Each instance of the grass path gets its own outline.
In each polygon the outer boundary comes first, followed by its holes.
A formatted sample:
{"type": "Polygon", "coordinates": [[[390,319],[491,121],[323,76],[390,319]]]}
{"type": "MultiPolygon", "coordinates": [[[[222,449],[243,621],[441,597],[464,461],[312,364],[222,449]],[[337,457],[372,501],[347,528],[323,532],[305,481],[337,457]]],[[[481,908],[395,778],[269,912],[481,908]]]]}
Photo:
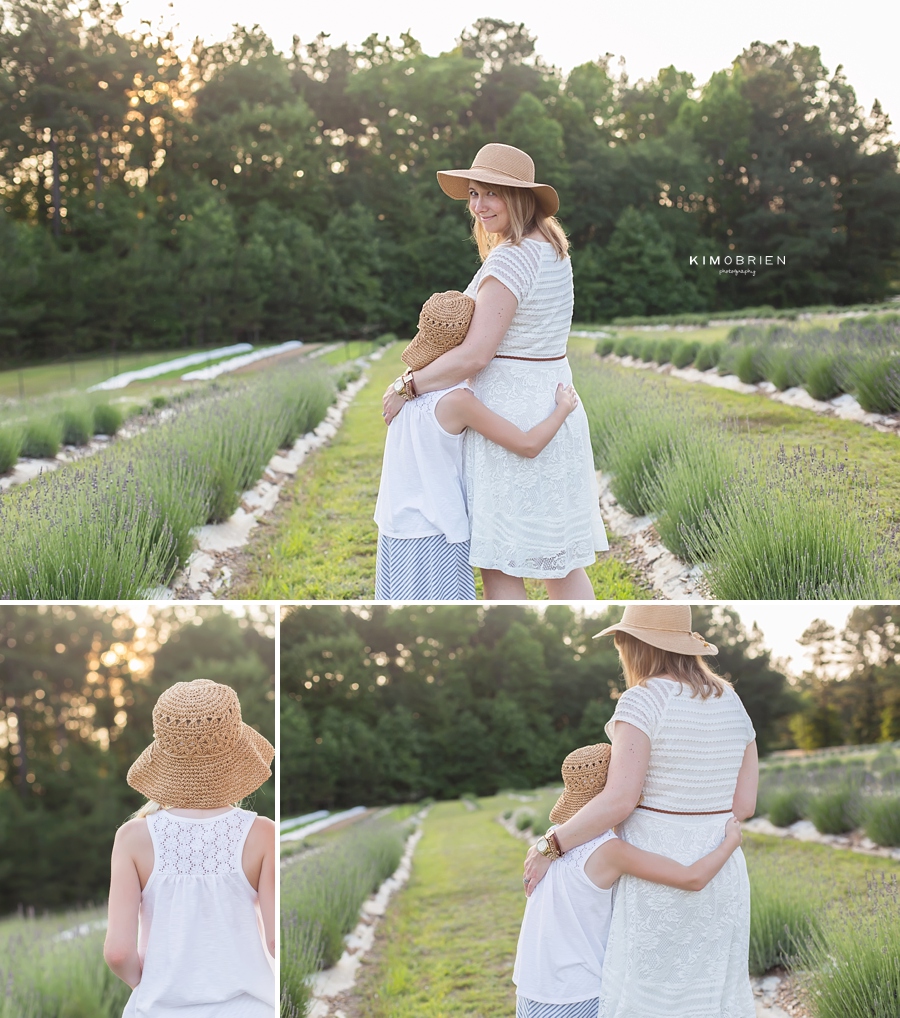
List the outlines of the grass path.
{"type": "MultiPolygon", "coordinates": [[[[469,811],[463,802],[439,803],[430,813],[414,859],[411,880],[392,903],[376,937],[375,947],[365,960],[355,989],[341,1003],[341,1009],[352,1018],[508,1018],[515,1013],[515,990],[510,981],[518,933],[524,906],[520,877],[526,844],[511,837],[495,820],[500,810],[511,805],[506,795],[480,800],[481,809],[469,811]]],[[[830,906],[866,902],[871,879],[890,881],[900,873],[900,862],[873,858],[820,845],[746,833],[743,846],[754,889],[754,909],[771,913],[777,927],[782,895],[803,903],[800,909],[822,917],[830,906]]]]}
{"type": "Polygon", "coordinates": [[[425,822],[423,837],[416,850],[410,881],[388,912],[354,993],[354,1014],[367,1018],[509,1018],[515,1012],[515,992],[511,977],[519,926],[524,908],[521,874],[526,846],[506,833],[495,818],[508,800],[499,798],[480,800],[483,808],[469,812],[461,801],[436,804],[425,822]]]}
{"type": "MultiPolygon", "coordinates": [[[[234,596],[244,598],[315,600],[370,599],[374,594],[377,529],[372,518],[379,485],[382,455],[386,432],[380,421],[381,396],[390,381],[398,374],[398,346],[367,368],[369,380],[346,412],[342,426],[331,444],[307,458],[292,485],[286,487],[272,519],[255,530],[244,560],[243,582],[235,588],[234,596]]],[[[619,557],[625,547],[613,545],[613,554],[604,556],[588,570],[597,598],[626,599],[650,596],[619,557]]],[[[534,599],[546,597],[542,583],[527,582],[528,597],[534,599]]],[[[477,581],[478,597],[481,593],[480,576],[477,581]]]]}

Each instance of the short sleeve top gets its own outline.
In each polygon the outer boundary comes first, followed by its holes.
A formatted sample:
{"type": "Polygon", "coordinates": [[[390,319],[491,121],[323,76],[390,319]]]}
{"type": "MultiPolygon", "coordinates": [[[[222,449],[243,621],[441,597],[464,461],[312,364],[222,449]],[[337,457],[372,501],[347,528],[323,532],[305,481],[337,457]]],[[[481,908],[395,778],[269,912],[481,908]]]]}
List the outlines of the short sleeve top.
{"type": "Polygon", "coordinates": [[[489,277],[494,277],[510,290],[517,300],[517,308],[512,321],[496,353],[503,355],[542,358],[560,357],[566,354],[567,341],[572,319],[574,296],[570,258],[559,258],[554,247],[548,242],[525,238],[516,246],[504,242],[492,250],[474,276],[464,293],[475,299],[482,283],[489,277]]]}
{"type": "Polygon", "coordinates": [[[721,696],[702,699],[683,684],[664,678],[651,678],[644,683],[630,688],[619,698],[613,718],[606,724],[606,734],[612,739],[615,722],[623,721],[636,727],[647,735],[651,744],[650,759],[643,789],[643,805],[657,809],[685,813],[711,812],[731,809],[736,782],[746,747],[756,737],[752,723],[735,691],[727,687],[721,696]]]}

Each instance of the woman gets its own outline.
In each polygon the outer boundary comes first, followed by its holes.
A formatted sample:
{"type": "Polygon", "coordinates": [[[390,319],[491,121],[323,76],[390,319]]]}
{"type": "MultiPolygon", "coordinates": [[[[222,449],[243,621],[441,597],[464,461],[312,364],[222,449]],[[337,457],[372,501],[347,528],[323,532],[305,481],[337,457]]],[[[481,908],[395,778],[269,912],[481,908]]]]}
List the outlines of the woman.
{"type": "MultiPolygon", "coordinates": [[[[388,425],[401,409],[406,398],[454,386],[471,377],[476,398],[526,432],[552,413],[556,385],[570,386],[573,377],[565,354],[573,307],[572,274],[566,237],[555,217],[560,202],[554,188],[534,181],[534,164],[527,154],[508,145],[488,144],[479,151],[470,169],[438,171],[438,182],[448,196],[469,202],[474,234],[483,263],[465,292],[477,302],[465,342],[421,369],[401,376],[385,393],[384,416],[388,425]]],[[[587,417],[579,406],[541,455],[529,461],[474,433],[466,437],[467,500],[472,529],[470,563],[482,570],[485,599],[525,599],[524,577],[542,578],[552,599],[593,599],[594,593],[584,567],[595,561],[595,551],[608,549],[599,504],[587,417]]]]}
{"type": "MultiPolygon", "coordinates": [[[[627,606],[621,622],[596,635],[613,633],[628,684],[606,729],[613,746],[606,789],[528,851],[524,881],[529,895],[554,859],[617,824],[620,838],[638,847],[690,865],[720,843],[725,815],[746,819],[754,813],[758,774],[755,732],[731,684],[714,674],[703,659],[718,650],[691,630],[691,607],[684,605],[627,606]]],[[[704,891],[691,895],[627,875],[619,881],[603,972],[598,1018],[754,1018],[755,1008],[748,973],[750,901],[747,873],[742,853],[738,850],[704,891]]]]}

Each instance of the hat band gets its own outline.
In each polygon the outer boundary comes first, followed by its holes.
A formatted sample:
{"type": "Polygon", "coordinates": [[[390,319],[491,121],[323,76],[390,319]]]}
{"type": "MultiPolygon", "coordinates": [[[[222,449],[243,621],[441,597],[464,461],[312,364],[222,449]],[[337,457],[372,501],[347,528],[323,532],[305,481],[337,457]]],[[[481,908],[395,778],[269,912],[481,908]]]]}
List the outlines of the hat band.
{"type": "Polygon", "coordinates": [[[697,632],[669,629],[656,626],[652,627],[648,626],[642,626],[637,624],[620,621],[617,625],[622,627],[626,626],[633,629],[638,629],[649,632],[661,633],[677,635],[686,635],[705,643],[707,642],[703,636],[697,632]]]}
{"type": "Polygon", "coordinates": [[[160,744],[156,737],[150,745],[151,752],[157,751],[169,760],[175,762],[187,761],[194,762],[199,762],[209,760],[218,760],[234,753],[241,741],[240,735],[234,745],[215,754],[204,754],[194,753],[180,756],[173,753],[160,744]]]}
{"type": "Polygon", "coordinates": [[[519,180],[525,183],[529,183],[533,184],[534,180],[526,177],[522,177],[506,170],[501,170],[494,167],[477,164],[473,164],[470,169],[473,170],[478,170],[483,169],[493,173],[519,180]]]}

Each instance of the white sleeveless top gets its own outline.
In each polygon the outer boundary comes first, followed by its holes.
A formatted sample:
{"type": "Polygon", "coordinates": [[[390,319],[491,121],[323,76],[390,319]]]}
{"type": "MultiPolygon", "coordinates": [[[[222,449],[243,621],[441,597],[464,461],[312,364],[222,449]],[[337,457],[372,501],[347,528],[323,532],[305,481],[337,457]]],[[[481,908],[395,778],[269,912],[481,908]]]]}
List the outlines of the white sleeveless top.
{"type": "Polygon", "coordinates": [[[600,992],[602,970],[612,911],[612,889],[600,889],[585,874],[583,866],[596,849],[616,835],[611,830],[601,836],[568,851],[553,864],[527,900],[519,938],[513,977],[518,995],[541,1003],[562,1005],[597,998],[600,992]]]}
{"type": "Polygon", "coordinates": [[[735,691],[727,687],[720,698],[692,696],[690,688],[666,678],[652,678],[625,691],[619,699],[613,716],[604,729],[611,740],[615,722],[623,721],[635,726],[649,737],[651,744],[649,764],[643,787],[643,805],[681,813],[699,813],[731,810],[737,777],[746,747],[756,736],[752,723],[735,691]]]}
{"type": "Polygon", "coordinates": [[[455,389],[471,388],[464,382],[448,388],[424,394],[406,403],[387,429],[381,478],[374,517],[381,533],[390,538],[413,539],[443,534],[451,545],[469,540],[469,528],[463,467],[463,445],[465,430],[456,436],[441,428],[434,412],[441,398],[455,389]]]}
{"type": "Polygon", "coordinates": [[[142,961],[142,976],[122,1015],[126,1018],[275,1018],[277,994],[274,962],[265,947],[257,894],[242,869],[242,849],[257,813],[238,809],[202,820],[178,816],[163,810],[146,818],[154,850],[154,868],[141,895],[138,951],[142,961]]]}

